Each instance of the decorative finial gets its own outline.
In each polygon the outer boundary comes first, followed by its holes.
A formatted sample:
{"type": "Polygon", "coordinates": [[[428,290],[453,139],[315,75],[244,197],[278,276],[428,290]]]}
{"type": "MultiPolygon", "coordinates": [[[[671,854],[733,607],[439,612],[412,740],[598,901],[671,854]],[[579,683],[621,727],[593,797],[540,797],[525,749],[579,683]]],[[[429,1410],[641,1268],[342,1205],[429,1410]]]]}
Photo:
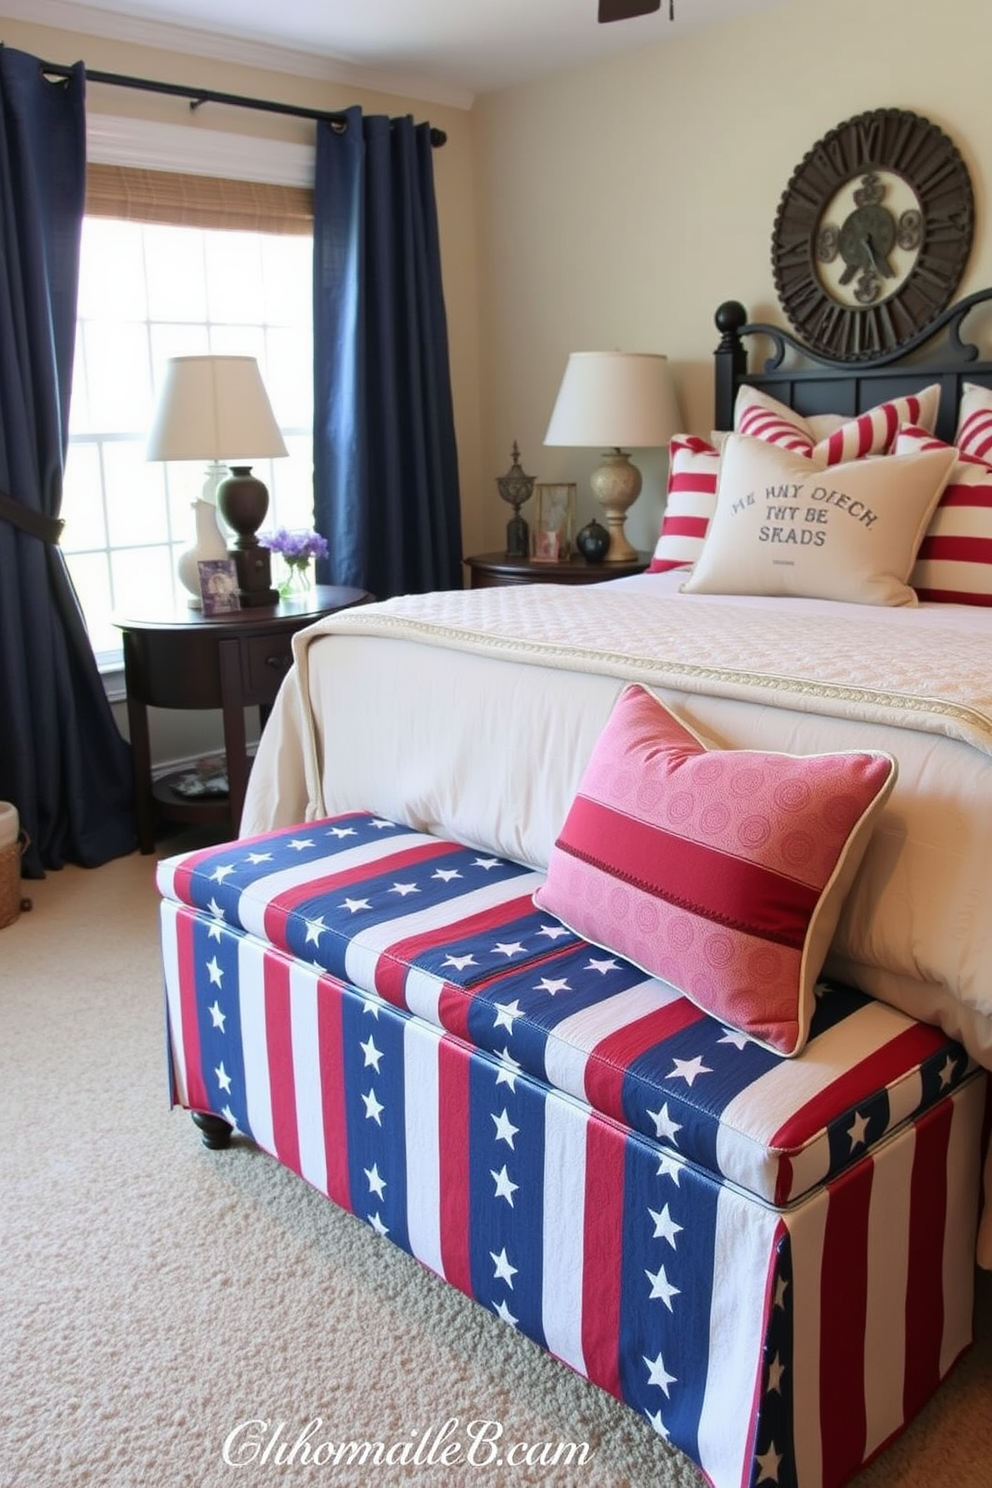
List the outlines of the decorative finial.
{"type": "Polygon", "coordinates": [[[512,463],[507,473],[496,480],[501,498],[513,506],[514,514],[507,526],[507,542],[506,557],[529,557],[529,526],[519,513],[519,509],[532,495],[536,477],[525,474],[520,463],[520,453],[516,440],[514,440],[511,453],[512,463]]]}

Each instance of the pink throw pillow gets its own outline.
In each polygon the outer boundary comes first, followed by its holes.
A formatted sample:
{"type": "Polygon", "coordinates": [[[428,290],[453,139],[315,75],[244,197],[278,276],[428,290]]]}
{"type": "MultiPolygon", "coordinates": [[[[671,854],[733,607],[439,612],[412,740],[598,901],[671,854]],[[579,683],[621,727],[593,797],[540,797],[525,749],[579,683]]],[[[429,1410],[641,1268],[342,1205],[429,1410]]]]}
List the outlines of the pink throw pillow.
{"type": "Polygon", "coordinates": [[[547,880],[533,900],[577,933],[668,982],[711,1016],[784,1056],[798,1054],[807,1041],[815,984],[875,820],[896,779],[896,762],[878,751],[797,756],[750,750],[710,750],[645,688],[633,684],[624,689],[595,747],[550,858],[547,880]]]}

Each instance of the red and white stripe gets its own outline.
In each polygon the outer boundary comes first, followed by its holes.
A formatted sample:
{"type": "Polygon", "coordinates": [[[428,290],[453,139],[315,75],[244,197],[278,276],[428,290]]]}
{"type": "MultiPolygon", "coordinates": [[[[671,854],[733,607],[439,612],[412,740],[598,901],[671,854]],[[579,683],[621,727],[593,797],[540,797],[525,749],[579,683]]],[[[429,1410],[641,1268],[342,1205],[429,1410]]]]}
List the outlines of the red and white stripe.
{"type": "Polygon", "coordinates": [[[962,454],[973,456],[984,461],[992,461],[992,389],[972,383],[966,382],[962,386],[957,427],[954,443],[962,454]]]}
{"type": "Polygon", "coordinates": [[[588,1275],[600,1276],[599,1257],[591,1256],[587,1265],[586,1230],[581,1218],[587,1210],[587,1178],[592,1169],[588,1157],[591,1120],[589,1113],[564,1100],[547,1100],[545,1107],[544,1127],[543,1258],[542,1324],[550,1351],[582,1375],[587,1375],[582,1330],[584,1281],[588,1275]]]}
{"type": "Polygon", "coordinates": [[[826,466],[892,452],[901,424],[912,423],[932,433],[936,425],[940,394],[939,384],[933,384],[919,393],[885,402],[851,419],[844,420],[823,437],[818,438],[814,421],[806,419],[774,398],[747,385],[740,387],[735,406],[734,428],[736,432],[750,435],[807,456],[817,465],[826,466]]]}
{"type": "Polygon", "coordinates": [[[876,1001],[868,1003],[815,1038],[808,1059],[782,1060],[752,1083],[723,1109],[715,1150],[720,1171],[767,1201],[780,1205],[791,1203],[824,1181],[830,1170],[830,1144],[827,1123],[844,1107],[846,1090],[856,1102],[858,1090],[889,1090],[891,1126],[915,1111],[920,1097],[919,1062],[944,1044],[942,1033],[876,1001]]]}
{"type": "Polygon", "coordinates": [[[815,444],[805,420],[778,402],[750,388],[742,388],[735,409],[735,432],[759,439],[808,458],[812,458],[815,444]]]}
{"type": "MultiPolygon", "coordinates": [[[[923,601],[992,605],[992,467],[974,454],[960,455],[929,524],[909,581],[923,601]]],[[[949,448],[945,444],[910,425],[900,430],[895,451],[897,455],[931,448],[949,448]]],[[[992,433],[987,448],[992,458],[992,433]]]]}
{"type": "Polygon", "coordinates": [[[558,1089],[592,1105],[609,1115],[623,1119],[621,1095],[624,1073],[631,1059],[676,1027],[673,1019],[697,1020],[702,1014],[673,988],[658,979],[645,977],[643,981],[562,1019],[549,1034],[544,1056],[548,1081],[558,1089]],[[624,1046],[623,1065],[609,1058],[621,1041],[624,1046]]]}
{"type": "Polygon", "coordinates": [[[804,1488],[832,1488],[846,1481],[915,1414],[971,1340],[970,1310],[976,1194],[974,1178],[984,1082],[973,1080],[784,1218],[792,1236],[794,1304],[794,1378],[797,1478],[804,1488]],[[961,1186],[961,1172],[971,1173],[970,1190],[961,1186]],[[948,1198],[955,1220],[947,1225],[948,1198]]]}
{"type": "Polygon", "coordinates": [[[441,1227],[442,1204],[441,1169],[437,1137],[442,1128],[442,1106],[440,1059],[444,1046],[437,1036],[411,1019],[404,1029],[404,1130],[406,1142],[408,1233],[412,1253],[438,1275],[445,1277],[441,1227]]]}
{"type": "Polygon", "coordinates": [[[666,501],[659,535],[648,572],[661,572],[694,565],[698,557],[716,506],[717,484],[720,456],[716,448],[709,442],[696,436],[679,434],[672,438],[669,448],[669,468],[666,501]]]}

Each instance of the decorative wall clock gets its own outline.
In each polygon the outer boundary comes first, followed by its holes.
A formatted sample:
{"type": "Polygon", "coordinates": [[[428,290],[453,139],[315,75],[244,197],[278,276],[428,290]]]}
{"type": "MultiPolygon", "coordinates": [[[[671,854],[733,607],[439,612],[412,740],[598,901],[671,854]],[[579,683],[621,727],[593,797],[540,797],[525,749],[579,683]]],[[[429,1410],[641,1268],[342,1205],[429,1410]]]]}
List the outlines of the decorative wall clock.
{"type": "Polygon", "coordinates": [[[967,264],[974,230],[974,199],[968,170],[956,147],[940,128],[913,112],[883,108],[858,115],[825,134],[797,166],[780,200],[772,234],[772,263],[775,286],[782,308],[802,341],[814,352],[844,362],[872,360],[905,345],[923,332],[950,302],[967,264]]]}

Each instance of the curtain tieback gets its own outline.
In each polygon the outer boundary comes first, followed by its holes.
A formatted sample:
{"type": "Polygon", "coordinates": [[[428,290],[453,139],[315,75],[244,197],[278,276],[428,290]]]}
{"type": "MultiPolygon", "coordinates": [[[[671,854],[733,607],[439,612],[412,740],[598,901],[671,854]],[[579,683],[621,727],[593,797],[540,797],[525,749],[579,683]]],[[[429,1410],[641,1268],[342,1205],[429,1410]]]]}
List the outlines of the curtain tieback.
{"type": "Polygon", "coordinates": [[[58,544],[65,523],[60,519],[50,517],[27,508],[0,490],[0,519],[5,520],[14,526],[46,543],[58,544]]]}

